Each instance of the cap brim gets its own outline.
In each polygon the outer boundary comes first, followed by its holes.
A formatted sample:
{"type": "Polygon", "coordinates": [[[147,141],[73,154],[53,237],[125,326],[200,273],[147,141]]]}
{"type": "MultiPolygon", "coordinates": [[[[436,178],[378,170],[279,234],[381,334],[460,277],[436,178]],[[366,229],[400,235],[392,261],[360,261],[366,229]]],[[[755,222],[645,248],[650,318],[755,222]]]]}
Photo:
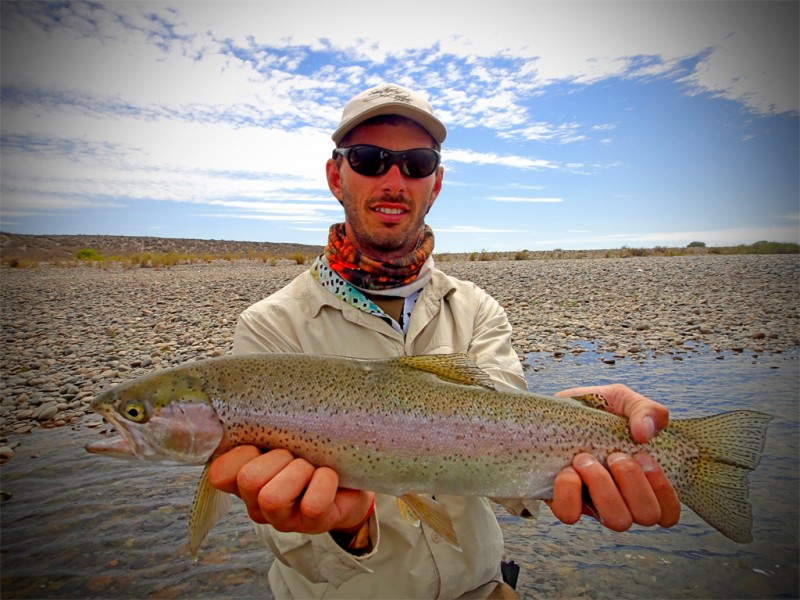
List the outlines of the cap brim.
{"type": "Polygon", "coordinates": [[[440,144],[444,142],[447,132],[443,123],[429,113],[425,112],[405,103],[385,103],[362,112],[340,125],[332,135],[333,140],[337,145],[347,133],[365,121],[373,117],[385,115],[398,115],[409,119],[415,122],[425,129],[440,144]]]}

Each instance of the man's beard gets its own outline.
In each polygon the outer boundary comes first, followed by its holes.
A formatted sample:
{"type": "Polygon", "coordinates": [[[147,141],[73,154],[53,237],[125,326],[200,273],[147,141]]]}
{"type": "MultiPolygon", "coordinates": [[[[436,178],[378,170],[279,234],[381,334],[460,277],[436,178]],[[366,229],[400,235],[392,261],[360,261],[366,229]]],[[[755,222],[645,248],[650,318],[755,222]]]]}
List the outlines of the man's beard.
{"type": "MultiPolygon", "coordinates": [[[[382,253],[391,253],[403,250],[411,253],[422,237],[424,229],[424,214],[420,216],[419,221],[416,226],[409,229],[398,227],[389,227],[383,228],[379,231],[373,231],[362,222],[360,214],[355,210],[346,218],[352,234],[351,241],[365,254],[370,255],[370,250],[382,253]]],[[[407,198],[401,195],[385,194],[380,197],[379,201],[388,203],[401,204],[408,207],[411,203],[407,198]]],[[[343,205],[347,207],[350,197],[346,189],[343,189],[343,205]]]]}

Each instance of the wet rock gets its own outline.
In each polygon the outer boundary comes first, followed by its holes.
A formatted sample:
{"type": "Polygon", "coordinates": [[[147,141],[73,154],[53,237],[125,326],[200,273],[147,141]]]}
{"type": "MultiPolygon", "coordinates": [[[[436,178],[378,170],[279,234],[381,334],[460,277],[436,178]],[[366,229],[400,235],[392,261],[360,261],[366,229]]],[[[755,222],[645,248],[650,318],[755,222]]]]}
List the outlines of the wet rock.
{"type": "Polygon", "coordinates": [[[64,397],[71,398],[77,395],[81,391],[75,384],[69,383],[62,386],[59,390],[59,394],[64,397]]]}
{"type": "Polygon", "coordinates": [[[48,421],[54,418],[58,413],[58,404],[54,402],[48,402],[50,403],[43,404],[35,414],[34,418],[39,421],[48,421]]]}

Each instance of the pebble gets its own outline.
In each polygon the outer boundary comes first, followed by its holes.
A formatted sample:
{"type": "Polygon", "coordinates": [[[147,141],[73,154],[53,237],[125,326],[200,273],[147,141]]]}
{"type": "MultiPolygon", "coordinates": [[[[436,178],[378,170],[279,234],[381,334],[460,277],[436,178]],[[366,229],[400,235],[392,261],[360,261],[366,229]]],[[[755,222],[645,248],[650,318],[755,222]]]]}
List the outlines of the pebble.
{"type": "MultiPolygon", "coordinates": [[[[15,451],[6,436],[27,433],[35,427],[82,424],[94,428],[102,423],[89,407],[96,394],[116,383],[184,362],[229,354],[236,320],[241,310],[286,285],[308,266],[242,260],[178,266],[167,270],[76,267],[69,269],[43,265],[35,269],[1,268],[0,303],[0,460],[9,460],[15,451]]],[[[503,305],[513,328],[512,341],[519,356],[541,351],[557,358],[594,350],[610,364],[668,353],[679,358],[693,352],[742,352],[772,353],[800,347],[800,311],[796,310],[800,289],[800,261],[796,255],[705,256],[494,261],[440,260],[436,265],[450,275],[475,282],[503,305]]]]}
{"type": "Polygon", "coordinates": [[[39,421],[47,421],[51,420],[58,415],[59,411],[59,407],[58,403],[54,402],[49,402],[49,403],[42,405],[35,413],[33,417],[39,421]]]}

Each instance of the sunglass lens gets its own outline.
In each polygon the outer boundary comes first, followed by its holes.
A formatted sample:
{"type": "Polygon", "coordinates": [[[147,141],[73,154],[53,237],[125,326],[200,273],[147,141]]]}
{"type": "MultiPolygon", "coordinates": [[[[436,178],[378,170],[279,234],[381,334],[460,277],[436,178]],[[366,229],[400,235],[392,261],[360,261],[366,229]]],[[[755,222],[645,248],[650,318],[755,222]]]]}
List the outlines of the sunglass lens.
{"type": "Polygon", "coordinates": [[[356,172],[363,175],[372,176],[382,174],[386,169],[385,160],[389,156],[385,156],[380,148],[371,146],[355,146],[350,149],[347,157],[351,168],[356,172]]]}
{"type": "Polygon", "coordinates": [[[429,176],[436,168],[438,161],[438,157],[436,153],[431,150],[423,149],[416,149],[405,154],[405,159],[403,162],[403,169],[407,175],[413,178],[420,178],[429,176]]]}

